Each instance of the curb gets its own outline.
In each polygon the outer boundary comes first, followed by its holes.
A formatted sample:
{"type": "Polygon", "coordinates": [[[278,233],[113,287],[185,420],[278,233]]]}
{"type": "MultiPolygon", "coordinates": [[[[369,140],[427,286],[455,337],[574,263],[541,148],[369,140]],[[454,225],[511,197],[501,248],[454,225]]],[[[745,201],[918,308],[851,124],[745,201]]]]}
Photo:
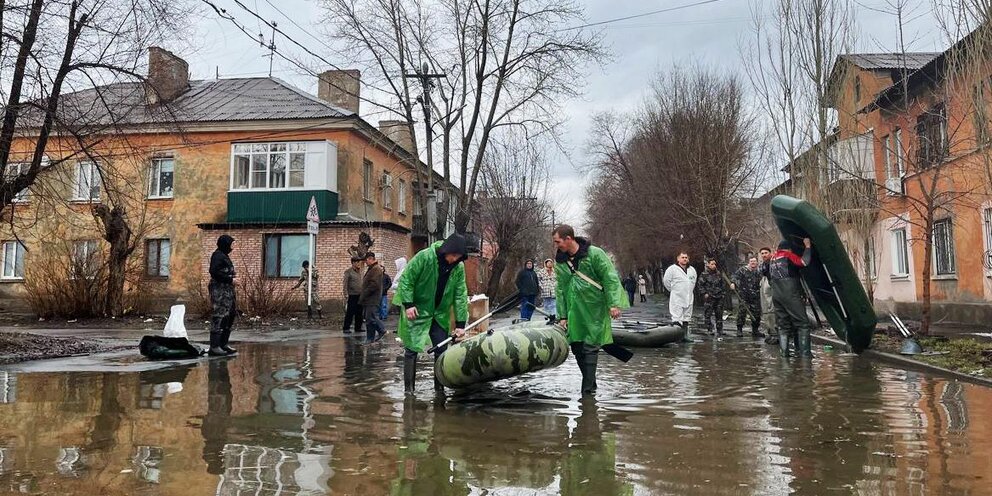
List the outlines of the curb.
{"type": "MultiPolygon", "coordinates": [[[[940,367],[922,362],[903,356],[871,349],[867,349],[860,356],[878,359],[882,361],[898,364],[904,368],[929,372],[938,375],[950,377],[961,381],[992,388],[992,379],[987,379],[940,367]]],[[[838,339],[820,335],[812,334],[811,337],[812,341],[822,344],[833,345],[835,348],[850,351],[847,343],[838,339]]]]}

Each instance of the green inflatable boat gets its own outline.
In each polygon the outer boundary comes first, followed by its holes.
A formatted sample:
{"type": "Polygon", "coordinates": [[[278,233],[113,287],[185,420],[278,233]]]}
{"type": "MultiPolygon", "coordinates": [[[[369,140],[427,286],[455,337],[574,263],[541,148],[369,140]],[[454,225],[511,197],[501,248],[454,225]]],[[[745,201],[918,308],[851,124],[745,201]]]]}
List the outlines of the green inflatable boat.
{"type": "Polygon", "coordinates": [[[854,352],[860,353],[869,347],[877,322],[876,314],[845,248],[842,243],[834,226],[826,216],[808,202],[785,195],[778,195],[772,199],[771,208],[776,223],[784,238],[801,246],[803,238],[810,237],[813,247],[811,264],[801,274],[818,306],[838,336],[846,341],[854,352]]]}
{"type": "Polygon", "coordinates": [[[526,322],[492,330],[491,334],[483,333],[448,347],[435,363],[435,376],[446,387],[461,388],[480,383],[500,380],[543,369],[552,368],[562,364],[568,356],[569,348],[563,329],[557,326],[550,326],[543,322],[526,322]]]}

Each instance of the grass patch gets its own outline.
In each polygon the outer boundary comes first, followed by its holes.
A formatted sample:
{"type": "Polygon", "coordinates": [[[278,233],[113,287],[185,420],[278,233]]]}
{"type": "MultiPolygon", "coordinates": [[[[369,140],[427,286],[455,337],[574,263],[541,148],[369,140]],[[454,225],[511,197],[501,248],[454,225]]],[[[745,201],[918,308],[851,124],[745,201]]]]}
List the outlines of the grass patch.
{"type": "Polygon", "coordinates": [[[922,362],[956,371],[987,378],[992,378],[992,343],[982,342],[971,338],[955,339],[920,338],[919,341],[926,352],[937,352],[942,354],[928,355],[917,355],[912,357],[922,362]]]}

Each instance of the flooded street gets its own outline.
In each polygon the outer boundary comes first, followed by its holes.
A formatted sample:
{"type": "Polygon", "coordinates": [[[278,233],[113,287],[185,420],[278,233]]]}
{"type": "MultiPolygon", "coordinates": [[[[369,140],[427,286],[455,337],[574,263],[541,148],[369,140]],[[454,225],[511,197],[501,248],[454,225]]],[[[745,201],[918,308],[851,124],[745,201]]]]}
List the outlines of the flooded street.
{"type": "Polygon", "coordinates": [[[579,402],[579,372],[572,359],[558,368],[435,400],[428,365],[421,361],[417,398],[404,398],[396,342],[363,347],[356,338],[337,335],[304,342],[241,344],[239,357],[199,361],[191,366],[133,372],[35,372],[14,366],[0,373],[0,493],[55,494],[254,494],[594,494],[992,494],[992,390],[893,368],[818,348],[813,364],[785,360],[760,342],[733,339],[638,352],[628,365],[604,356],[600,361],[599,401],[579,402]]]}

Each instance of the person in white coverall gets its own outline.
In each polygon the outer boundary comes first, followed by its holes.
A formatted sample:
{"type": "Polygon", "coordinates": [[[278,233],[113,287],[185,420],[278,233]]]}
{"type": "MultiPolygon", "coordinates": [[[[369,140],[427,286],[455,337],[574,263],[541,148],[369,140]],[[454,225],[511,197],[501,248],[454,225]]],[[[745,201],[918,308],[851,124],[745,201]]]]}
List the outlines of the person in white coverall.
{"type": "Polygon", "coordinates": [[[677,258],[677,263],[668,267],[663,278],[663,284],[670,293],[669,308],[673,322],[683,328],[686,342],[690,340],[688,325],[691,318],[697,274],[695,269],[689,265],[689,255],[685,252],[680,252],[677,258]]]}

